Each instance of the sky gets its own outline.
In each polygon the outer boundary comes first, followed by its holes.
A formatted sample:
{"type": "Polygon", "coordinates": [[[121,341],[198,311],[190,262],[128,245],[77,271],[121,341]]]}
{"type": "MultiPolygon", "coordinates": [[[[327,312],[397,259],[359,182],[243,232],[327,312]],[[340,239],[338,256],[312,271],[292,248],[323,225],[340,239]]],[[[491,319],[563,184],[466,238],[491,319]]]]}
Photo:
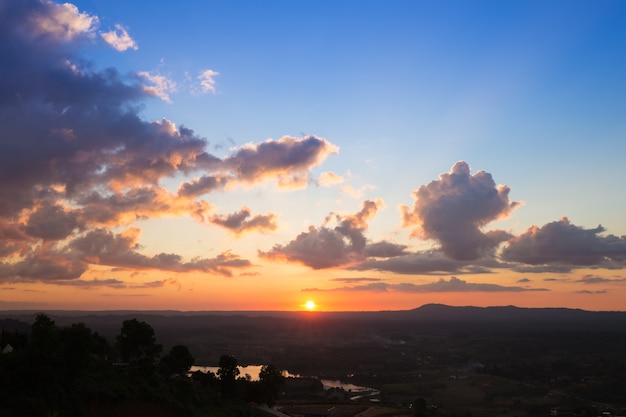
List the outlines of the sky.
{"type": "Polygon", "coordinates": [[[562,307],[592,310],[626,310],[626,40],[625,1],[327,1],[154,1],[149,4],[117,0],[83,0],[68,4],[43,0],[0,0],[0,309],[83,310],[302,310],[312,300],[320,311],[408,310],[429,303],[481,306],[562,307]]]}

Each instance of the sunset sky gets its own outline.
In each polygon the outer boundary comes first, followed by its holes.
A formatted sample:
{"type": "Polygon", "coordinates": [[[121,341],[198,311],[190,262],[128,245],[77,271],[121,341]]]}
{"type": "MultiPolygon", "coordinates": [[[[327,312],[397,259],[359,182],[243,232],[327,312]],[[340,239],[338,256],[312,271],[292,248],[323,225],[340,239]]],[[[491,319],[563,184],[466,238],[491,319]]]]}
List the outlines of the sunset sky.
{"type": "Polygon", "coordinates": [[[564,307],[626,311],[626,1],[334,1],[164,1],[88,0],[71,3],[31,0],[0,0],[0,309],[159,310],[301,310],[312,299],[320,310],[402,310],[430,303],[485,306],[564,307]]]}

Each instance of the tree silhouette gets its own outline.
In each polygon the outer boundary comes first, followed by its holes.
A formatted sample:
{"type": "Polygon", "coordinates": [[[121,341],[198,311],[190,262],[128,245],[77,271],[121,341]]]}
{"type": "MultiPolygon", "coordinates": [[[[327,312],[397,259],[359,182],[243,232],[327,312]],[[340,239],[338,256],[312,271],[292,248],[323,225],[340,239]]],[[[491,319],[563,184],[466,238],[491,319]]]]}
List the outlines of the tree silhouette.
{"type": "Polygon", "coordinates": [[[122,361],[130,364],[138,368],[148,369],[154,365],[156,359],[162,351],[162,345],[156,343],[156,339],[154,329],[147,323],[134,319],[123,321],[120,334],[117,338],[117,345],[122,361]]]}
{"type": "Polygon", "coordinates": [[[272,364],[262,366],[259,376],[261,388],[261,392],[263,397],[262,399],[268,406],[272,406],[278,398],[281,385],[285,382],[285,378],[280,370],[279,370],[272,364]]]}
{"type": "Polygon", "coordinates": [[[161,358],[160,367],[161,372],[166,376],[177,374],[180,375],[185,375],[194,363],[195,359],[190,352],[186,345],[176,345],[171,348],[169,353],[161,358]]]}
{"type": "Polygon", "coordinates": [[[228,398],[235,398],[237,391],[236,379],[239,374],[237,359],[230,355],[221,355],[219,362],[219,368],[217,373],[220,380],[221,391],[224,396],[228,398]]]}

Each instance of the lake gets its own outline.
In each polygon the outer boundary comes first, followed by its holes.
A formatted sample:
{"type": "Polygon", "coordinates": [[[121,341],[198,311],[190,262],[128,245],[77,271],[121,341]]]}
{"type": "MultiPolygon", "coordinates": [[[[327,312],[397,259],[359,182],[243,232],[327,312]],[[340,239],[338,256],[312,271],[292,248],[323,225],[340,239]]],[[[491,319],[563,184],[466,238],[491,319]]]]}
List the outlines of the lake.
{"type": "MultiPolygon", "coordinates": [[[[355,385],[350,383],[346,383],[338,380],[334,380],[320,379],[325,390],[332,388],[339,388],[359,395],[350,398],[353,399],[357,399],[366,396],[379,394],[379,391],[372,388],[355,385]]],[[[249,365],[247,366],[238,366],[240,377],[249,377],[250,380],[255,381],[259,380],[259,376],[263,365],[249,365]]],[[[211,372],[217,375],[219,367],[213,366],[191,366],[190,372],[200,371],[205,373],[207,372],[211,372]]],[[[291,372],[284,370],[282,372],[284,377],[296,378],[300,378],[301,375],[289,373],[291,372]]]]}

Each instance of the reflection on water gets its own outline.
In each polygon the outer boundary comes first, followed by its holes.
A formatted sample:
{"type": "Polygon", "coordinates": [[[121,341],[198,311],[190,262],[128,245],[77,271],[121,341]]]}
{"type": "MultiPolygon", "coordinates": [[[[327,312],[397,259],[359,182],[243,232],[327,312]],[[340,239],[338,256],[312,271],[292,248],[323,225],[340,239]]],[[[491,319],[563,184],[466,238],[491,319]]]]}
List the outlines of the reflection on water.
{"type": "MultiPolygon", "coordinates": [[[[239,366],[237,367],[240,373],[239,376],[244,377],[253,381],[258,381],[260,377],[260,372],[263,366],[264,365],[250,365],[246,366],[239,366]]],[[[194,372],[199,371],[206,373],[207,372],[211,372],[217,375],[219,367],[215,366],[193,366],[190,368],[190,372],[194,372]]],[[[283,370],[282,373],[284,377],[298,378],[301,376],[296,374],[292,374],[285,370],[283,370]]]]}
{"type": "MultiPolygon", "coordinates": [[[[324,390],[332,389],[330,388],[340,389],[357,394],[349,399],[354,400],[368,396],[378,395],[380,391],[367,387],[360,386],[349,383],[345,383],[338,380],[319,379],[321,380],[324,390]]],[[[263,365],[250,365],[246,366],[238,366],[239,372],[240,372],[239,376],[254,381],[258,381],[261,369],[262,369],[263,365]]],[[[192,366],[190,370],[191,373],[198,371],[205,372],[211,372],[217,375],[219,367],[213,366],[192,366]]],[[[293,374],[286,370],[282,370],[282,374],[286,377],[297,378],[301,378],[301,375],[297,374],[293,374]]]]}

